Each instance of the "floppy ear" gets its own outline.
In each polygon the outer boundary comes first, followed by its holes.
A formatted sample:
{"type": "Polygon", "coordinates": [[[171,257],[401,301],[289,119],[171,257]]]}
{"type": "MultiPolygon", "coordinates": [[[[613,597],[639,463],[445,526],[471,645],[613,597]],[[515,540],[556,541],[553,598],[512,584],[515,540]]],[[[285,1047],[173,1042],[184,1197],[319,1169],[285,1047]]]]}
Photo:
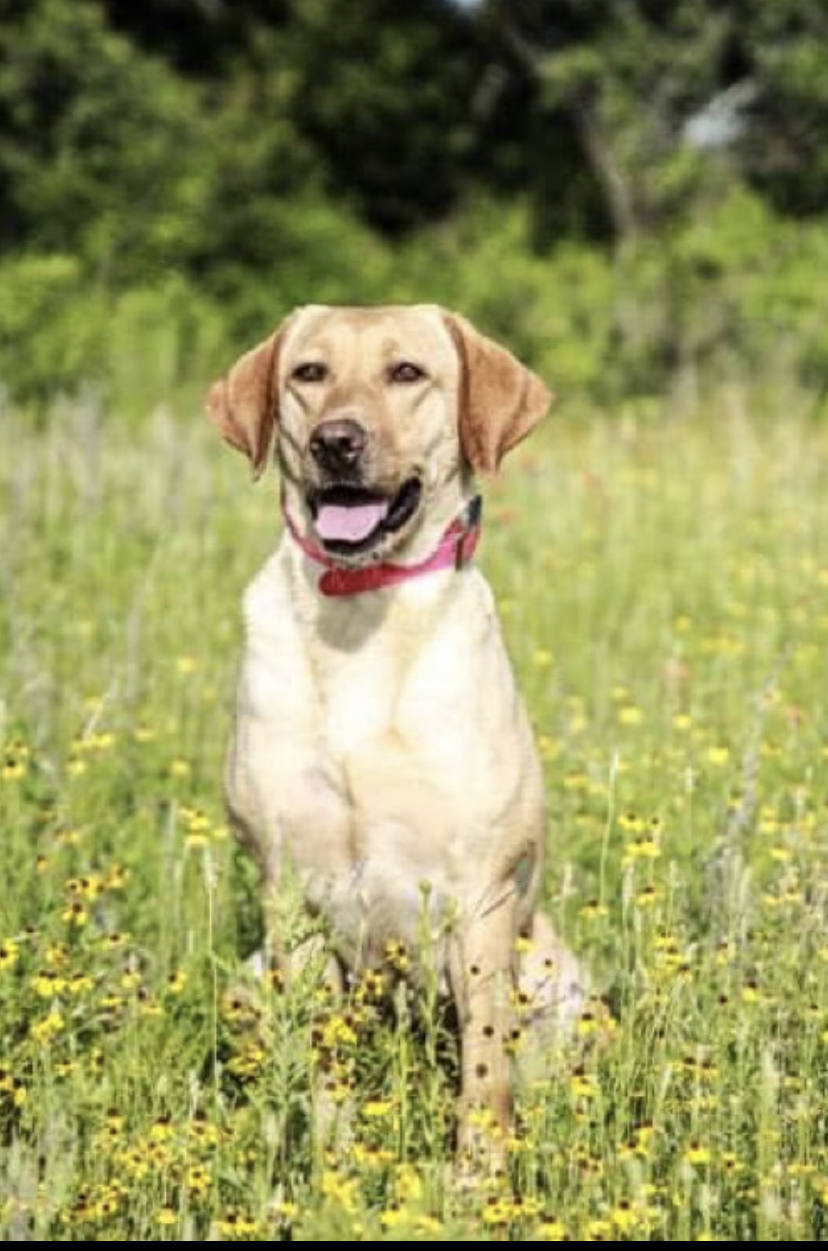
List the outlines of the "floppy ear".
{"type": "Polygon", "coordinates": [[[459,431],[464,455],[474,469],[485,474],[496,472],[504,455],[525,437],[546,414],[553,396],[539,377],[523,365],[506,349],[480,333],[464,318],[445,311],[443,316],[456,344],[461,364],[459,431]]]}
{"type": "Polygon", "coordinates": [[[266,340],[240,357],[225,376],[211,385],[205,399],[205,408],[225,440],[249,457],[255,479],[260,476],[266,464],[278,416],[276,391],[279,348],[285,324],[283,324],[266,340]]]}

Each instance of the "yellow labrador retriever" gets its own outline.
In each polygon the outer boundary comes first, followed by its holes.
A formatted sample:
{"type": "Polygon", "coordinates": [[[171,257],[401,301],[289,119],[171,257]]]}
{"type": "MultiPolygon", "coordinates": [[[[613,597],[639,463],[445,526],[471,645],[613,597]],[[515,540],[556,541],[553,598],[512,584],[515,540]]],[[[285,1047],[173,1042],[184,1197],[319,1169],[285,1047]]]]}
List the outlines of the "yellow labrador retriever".
{"type": "Polygon", "coordinates": [[[530,727],[506,654],[491,591],[472,559],[481,524],[474,474],[492,475],[504,457],[543,417],[551,399],[543,383],[508,352],[455,314],[427,305],[367,308],[304,307],[291,314],[268,339],[242,356],[208,392],[207,406],[223,437],[247,456],[257,477],[265,469],[274,443],[281,475],[285,530],[277,549],[247,590],[246,640],[225,782],[231,821],[262,866],[270,957],[287,977],[309,950],[288,951],[279,902],[289,883],[300,888],[307,909],[327,920],[332,978],[383,965],[393,945],[404,944],[415,966],[426,923],[440,985],[456,1004],[461,1054],[460,1151],[472,1154],[506,1133],[511,1113],[509,1041],[514,1025],[516,989],[545,1027],[568,1023],[583,1003],[580,970],[536,907],[544,860],[544,787],[530,727]]]}

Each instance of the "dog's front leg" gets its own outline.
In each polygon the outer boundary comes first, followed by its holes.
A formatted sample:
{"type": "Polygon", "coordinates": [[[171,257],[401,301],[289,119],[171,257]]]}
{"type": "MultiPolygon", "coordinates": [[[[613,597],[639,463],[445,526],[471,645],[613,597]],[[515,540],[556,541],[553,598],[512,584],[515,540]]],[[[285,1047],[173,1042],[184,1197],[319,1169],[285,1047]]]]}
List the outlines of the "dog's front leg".
{"type": "Polygon", "coordinates": [[[514,919],[515,893],[512,885],[503,885],[495,895],[489,896],[459,930],[452,965],[452,988],[459,1018],[461,1059],[461,1093],[458,1145],[461,1158],[474,1168],[480,1165],[496,1168],[503,1164],[511,1118],[511,1080],[508,1044],[511,1031],[515,977],[514,919]]]}

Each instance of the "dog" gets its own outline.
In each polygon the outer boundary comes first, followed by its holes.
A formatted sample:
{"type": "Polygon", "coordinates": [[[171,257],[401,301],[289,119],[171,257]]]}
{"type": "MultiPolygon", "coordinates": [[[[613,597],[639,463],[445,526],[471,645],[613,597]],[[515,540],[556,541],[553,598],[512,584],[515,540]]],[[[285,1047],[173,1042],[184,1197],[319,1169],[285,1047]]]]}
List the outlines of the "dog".
{"type": "Polygon", "coordinates": [[[290,314],[267,339],[244,354],[208,392],[205,406],[223,438],[247,457],[257,479],[276,452],[285,528],[277,548],[245,592],[246,633],[225,780],[229,821],[262,869],[268,956],[286,980],[319,949],[316,939],[291,950],[284,923],[284,893],[297,889],[309,914],[326,922],[327,977],[339,988],[363,971],[387,965],[389,950],[405,945],[415,982],[422,974],[424,922],[440,990],[455,1008],[459,1034],[458,1149],[464,1158],[502,1153],[512,1116],[512,1076],[508,1042],[515,1032],[515,999],[524,1001],[541,1032],[565,1029],[582,1011],[586,978],[537,905],[545,866],[544,782],[532,732],[506,652],[491,589],[472,559],[482,526],[476,480],[496,473],[503,459],[545,416],[552,396],[540,378],[466,319],[434,305],[364,307],[303,306],[290,314]]]}

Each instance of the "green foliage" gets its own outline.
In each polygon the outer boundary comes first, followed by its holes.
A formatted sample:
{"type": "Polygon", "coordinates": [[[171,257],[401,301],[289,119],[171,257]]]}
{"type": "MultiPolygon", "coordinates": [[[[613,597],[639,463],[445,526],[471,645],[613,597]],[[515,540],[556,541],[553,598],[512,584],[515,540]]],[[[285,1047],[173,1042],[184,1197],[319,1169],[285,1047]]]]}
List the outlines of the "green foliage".
{"type": "Polygon", "coordinates": [[[443,215],[456,203],[475,129],[468,102],[476,86],[479,55],[474,26],[460,9],[438,0],[420,0],[400,6],[396,0],[365,0],[357,7],[337,0],[293,0],[286,28],[274,30],[267,49],[287,41],[296,73],[292,113],[299,128],[320,155],[327,189],[336,196],[343,194],[373,226],[395,234],[443,215]]]}
{"type": "MultiPolygon", "coordinates": [[[[824,135],[828,117],[827,87],[828,15],[818,0],[734,0],[685,0],[667,5],[646,0],[625,4],[604,0],[484,0],[483,15],[505,42],[520,48],[523,73],[536,85],[529,106],[549,138],[568,124],[575,127],[582,164],[592,171],[592,183],[581,186],[583,222],[595,221],[588,205],[598,199],[613,238],[621,242],[669,224],[671,217],[692,215],[698,208],[697,197],[712,180],[747,183],[782,210],[797,217],[825,209],[827,191],[824,135]]],[[[545,183],[540,163],[527,166],[525,183],[542,218],[545,183]]]]}
{"type": "Polygon", "coordinates": [[[219,360],[229,351],[226,325],[217,307],[174,272],[151,287],[132,286],[116,294],[91,280],[78,259],[64,254],[23,256],[0,264],[0,374],[5,387],[42,419],[58,396],[73,396],[90,389],[119,412],[133,418],[203,386],[208,362],[219,360]]]}
{"type": "Polygon", "coordinates": [[[169,223],[175,221],[196,194],[191,182],[200,178],[199,152],[204,135],[195,94],[159,62],[138,53],[128,41],[108,29],[97,6],[86,0],[68,6],[63,0],[39,0],[15,18],[0,19],[0,129],[0,186],[5,187],[0,209],[2,239],[47,252],[70,252],[82,255],[108,278],[108,269],[123,280],[141,281],[150,266],[162,266],[176,258],[169,223]]]}
{"type": "Polygon", "coordinates": [[[678,287],[676,306],[681,306],[702,362],[710,359],[726,363],[731,376],[747,368],[754,377],[795,376],[823,391],[828,384],[825,330],[828,305],[826,290],[812,279],[828,262],[828,238],[821,223],[795,223],[778,220],[760,199],[735,192],[710,217],[691,222],[677,236],[675,264],[684,285],[678,287]]]}
{"type": "Polygon", "coordinates": [[[689,395],[744,370],[764,382],[775,369],[819,390],[826,384],[825,299],[814,275],[826,265],[823,230],[808,214],[828,202],[821,136],[825,131],[824,14],[811,0],[753,1],[684,0],[675,6],[490,1],[466,10],[439,0],[402,6],[382,0],[355,9],[337,0],[205,8],[186,0],[135,7],[114,0],[10,0],[0,15],[0,385],[19,401],[43,410],[51,396],[93,389],[119,411],[138,413],[201,385],[297,304],[434,299],[462,311],[536,365],[559,391],[612,405],[627,396],[689,395]],[[690,135],[708,110],[704,142],[690,135]]]}
{"type": "Polygon", "coordinates": [[[738,191],[654,239],[646,238],[613,257],[583,243],[565,242],[539,255],[531,249],[532,213],[525,207],[480,201],[448,226],[420,233],[392,250],[357,220],[315,198],[271,207],[253,197],[240,203],[234,229],[248,224],[247,260],[218,262],[201,284],[175,270],[151,284],[128,285],[119,293],[94,280],[79,260],[67,255],[25,256],[0,263],[0,376],[11,394],[43,408],[56,393],[76,393],[91,384],[119,411],[136,415],[184,393],[193,397],[240,351],[269,332],[293,306],[307,302],[356,303],[433,300],[462,312],[541,371],[563,398],[616,405],[636,397],[675,399],[678,390],[691,396],[748,372],[757,387],[793,379],[821,393],[828,384],[828,295],[812,277],[828,263],[826,235],[820,226],[780,221],[757,197],[738,191]],[[251,258],[256,257],[256,282],[250,282],[251,258]]]}
{"type": "Polygon", "coordinates": [[[204,284],[221,306],[231,340],[240,350],[264,335],[294,306],[307,303],[369,303],[386,301],[393,278],[391,250],[354,217],[313,196],[272,202],[254,196],[238,205],[235,228],[249,227],[242,255],[231,250],[212,268],[204,284]]]}
{"type": "Polygon", "coordinates": [[[106,308],[101,296],[83,281],[81,265],[73,256],[59,254],[37,254],[4,261],[0,266],[0,376],[5,387],[22,399],[50,399],[64,391],[73,391],[101,374],[101,336],[106,324],[106,308]]]}
{"type": "Polygon", "coordinates": [[[745,133],[739,152],[749,179],[776,208],[797,216],[824,212],[828,190],[828,157],[824,140],[828,107],[828,13],[819,0],[785,0],[771,5],[761,0],[741,0],[733,7],[732,20],[746,48],[758,90],[755,105],[752,109],[753,133],[745,133]]]}

